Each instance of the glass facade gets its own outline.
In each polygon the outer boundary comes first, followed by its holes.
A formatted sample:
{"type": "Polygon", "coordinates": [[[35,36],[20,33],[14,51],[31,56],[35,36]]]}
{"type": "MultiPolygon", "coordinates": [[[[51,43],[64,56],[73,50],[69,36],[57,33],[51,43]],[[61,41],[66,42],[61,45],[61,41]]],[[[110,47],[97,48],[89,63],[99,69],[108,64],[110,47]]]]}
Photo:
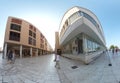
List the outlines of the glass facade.
{"type": "Polygon", "coordinates": [[[100,49],[100,45],[97,43],[91,40],[87,39],[87,44],[86,42],[87,48],[87,52],[89,53],[90,52],[94,52],[100,49]]]}
{"type": "Polygon", "coordinates": [[[88,53],[99,51],[101,47],[100,46],[99,44],[89,37],[83,33],[80,33],[80,34],[76,36],[68,42],[63,46],[64,48],[63,49],[63,53],[72,54],[82,54],[87,52],[88,53]],[[85,36],[85,38],[82,37],[85,36]],[[85,40],[87,41],[84,41],[85,40]]]}
{"type": "Polygon", "coordinates": [[[91,16],[84,12],[80,11],[79,10],[80,15],[85,17],[86,18],[91,22],[93,22],[91,23],[95,25],[94,26],[98,27],[98,24],[97,23],[91,16]]]}

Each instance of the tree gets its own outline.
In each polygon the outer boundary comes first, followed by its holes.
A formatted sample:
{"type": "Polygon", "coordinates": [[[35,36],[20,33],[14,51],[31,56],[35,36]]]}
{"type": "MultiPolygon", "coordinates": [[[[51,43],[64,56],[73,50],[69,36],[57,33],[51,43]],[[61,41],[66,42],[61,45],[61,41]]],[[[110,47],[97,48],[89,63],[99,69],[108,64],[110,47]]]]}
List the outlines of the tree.
{"type": "Polygon", "coordinates": [[[114,46],[114,48],[119,49],[118,46],[114,46]]]}
{"type": "Polygon", "coordinates": [[[112,45],[111,44],[110,49],[119,49],[118,46],[112,45]]]}
{"type": "Polygon", "coordinates": [[[116,46],[112,45],[111,44],[110,49],[114,49],[115,47],[116,46]]]}

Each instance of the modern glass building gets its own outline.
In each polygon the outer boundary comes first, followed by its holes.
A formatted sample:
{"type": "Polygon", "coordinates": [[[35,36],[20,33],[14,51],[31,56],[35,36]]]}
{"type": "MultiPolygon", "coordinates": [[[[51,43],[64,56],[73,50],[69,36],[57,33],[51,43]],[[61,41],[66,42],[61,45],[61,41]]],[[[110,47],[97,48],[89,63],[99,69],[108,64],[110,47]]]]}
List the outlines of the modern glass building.
{"type": "Polygon", "coordinates": [[[15,50],[15,52],[17,56],[17,57],[21,57],[22,59],[22,57],[31,56],[35,56],[47,54],[52,52],[53,51],[50,45],[45,37],[35,26],[28,22],[22,19],[21,19],[14,17],[9,17],[7,22],[5,36],[3,49],[4,53],[4,56],[5,58],[8,52],[8,50],[15,50]]]}
{"type": "Polygon", "coordinates": [[[59,45],[62,51],[62,55],[68,57],[76,58],[81,60],[88,64],[90,62],[95,59],[94,58],[98,56],[105,50],[106,50],[106,44],[103,30],[101,25],[96,15],[94,14],[89,10],[81,7],[75,6],[67,11],[64,15],[62,19],[60,24],[60,28],[58,32],[59,36],[59,45]]]}

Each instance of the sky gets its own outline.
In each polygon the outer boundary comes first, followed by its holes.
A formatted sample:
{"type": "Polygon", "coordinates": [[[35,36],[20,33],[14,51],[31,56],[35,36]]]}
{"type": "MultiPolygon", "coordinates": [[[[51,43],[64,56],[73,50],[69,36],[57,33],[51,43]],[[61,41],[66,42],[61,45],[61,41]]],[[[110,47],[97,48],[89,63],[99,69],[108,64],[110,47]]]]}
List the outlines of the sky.
{"type": "Polygon", "coordinates": [[[93,12],[98,18],[101,23],[104,33],[106,41],[106,46],[108,47],[111,45],[115,45],[119,47],[120,47],[120,37],[119,39],[120,33],[120,0],[0,0],[0,48],[2,48],[3,47],[5,31],[6,27],[7,20],[9,16],[11,16],[23,19],[37,27],[44,35],[45,36],[52,47],[53,48],[54,48],[55,42],[55,31],[58,31],[61,20],[65,12],[69,9],[75,6],[78,6],[86,8],[93,12]]]}

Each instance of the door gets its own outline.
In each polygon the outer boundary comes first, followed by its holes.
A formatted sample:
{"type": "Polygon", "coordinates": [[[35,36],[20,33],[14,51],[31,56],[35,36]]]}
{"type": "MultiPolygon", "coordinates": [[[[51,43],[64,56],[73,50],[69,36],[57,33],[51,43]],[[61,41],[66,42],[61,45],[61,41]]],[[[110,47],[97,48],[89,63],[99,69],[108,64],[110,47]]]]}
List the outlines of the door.
{"type": "Polygon", "coordinates": [[[78,41],[78,54],[81,53],[83,53],[83,41],[84,40],[80,39],[78,41]]]}

